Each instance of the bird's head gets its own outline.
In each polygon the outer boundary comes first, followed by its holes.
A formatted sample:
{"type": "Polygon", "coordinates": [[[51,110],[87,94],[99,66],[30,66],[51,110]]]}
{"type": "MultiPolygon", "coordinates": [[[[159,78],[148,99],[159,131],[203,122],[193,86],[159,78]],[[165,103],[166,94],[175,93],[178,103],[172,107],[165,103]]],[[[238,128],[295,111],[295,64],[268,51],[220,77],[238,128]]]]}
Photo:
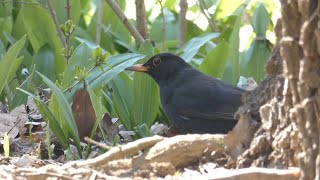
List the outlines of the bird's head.
{"type": "Polygon", "coordinates": [[[154,56],[149,59],[145,64],[139,64],[131,66],[125,69],[127,70],[139,72],[144,72],[148,74],[159,84],[161,84],[161,82],[169,80],[170,76],[171,78],[181,70],[185,68],[189,68],[191,66],[187,63],[181,58],[180,57],[170,53],[163,53],[154,56]]]}

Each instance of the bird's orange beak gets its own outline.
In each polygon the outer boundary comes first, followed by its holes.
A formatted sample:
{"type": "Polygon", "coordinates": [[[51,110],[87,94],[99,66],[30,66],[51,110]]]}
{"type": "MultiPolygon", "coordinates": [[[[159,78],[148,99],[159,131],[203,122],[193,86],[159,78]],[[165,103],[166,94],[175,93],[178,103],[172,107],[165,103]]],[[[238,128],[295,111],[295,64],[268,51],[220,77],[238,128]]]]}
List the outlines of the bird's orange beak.
{"type": "Polygon", "coordinates": [[[148,71],[150,67],[146,66],[144,66],[141,64],[136,64],[138,65],[133,65],[126,68],[126,70],[134,71],[139,72],[147,72],[148,71]]]}

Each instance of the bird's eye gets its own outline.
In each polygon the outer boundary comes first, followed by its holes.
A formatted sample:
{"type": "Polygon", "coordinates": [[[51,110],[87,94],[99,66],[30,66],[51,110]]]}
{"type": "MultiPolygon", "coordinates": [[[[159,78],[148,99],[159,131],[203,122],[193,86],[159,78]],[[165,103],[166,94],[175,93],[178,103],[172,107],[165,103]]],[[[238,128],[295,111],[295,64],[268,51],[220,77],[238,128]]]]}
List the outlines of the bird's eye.
{"type": "Polygon", "coordinates": [[[153,65],[156,66],[160,65],[161,61],[161,59],[160,58],[157,58],[153,59],[153,65]]]}

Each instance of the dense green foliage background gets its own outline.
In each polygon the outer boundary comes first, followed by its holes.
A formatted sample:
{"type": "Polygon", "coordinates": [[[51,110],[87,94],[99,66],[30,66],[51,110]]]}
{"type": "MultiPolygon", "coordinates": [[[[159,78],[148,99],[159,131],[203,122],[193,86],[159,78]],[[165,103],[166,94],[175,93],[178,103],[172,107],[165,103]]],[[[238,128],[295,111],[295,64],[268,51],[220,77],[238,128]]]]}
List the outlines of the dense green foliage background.
{"type": "MultiPolygon", "coordinates": [[[[29,95],[34,97],[40,112],[46,121],[50,122],[50,127],[58,136],[64,148],[68,147],[68,137],[72,137],[76,143],[80,143],[74,119],[71,112],[72,96],[76,90],[84,87],[81,82],[85,81],[98,118],[101,120],[103,113],[107,112],[113,117],[119,117],[122,124],[129,130],[135,130],[142,136],[148,134],[148,129],[156,120],[167,121],[160,104],[158,88],[151,78],[142,74],[125,72],[124,68],[137,62],[142,63],[155,54],[163,52],[171,52],[179,55],[196,68],[211,76],[236,84],[240,75],[252,77],[258,82],[264,78],[264,65],[271,52],[269,40],[274,41],[272,18],[276,17],[278,12],[276,3],[270,0],[252,1],[205,0],[188,2],[186,38],[183,44],[179,45],[178,37],[180,32],[179,25],[179,0],[146,1],[147,24],[149,35],[148,40],[138,45],[106,1],[94,0],[77,0],[61,1],[27,0],[25,1],[0,1],[0,101],[7,104],[9,111],[26,102],[29,95]],[[53,93],[48,105],[39,98],[36,93],[49,87],[53,93]],[[21,72],[23,68],[28,68],[28,76],[21,72]],[[215,24],[214,29],[208,25],[208,20],[215,24]],[[62,24],[62,36],[58,33],[62,24]],[[70,5],[70,12],[66,6],[68,1],[70,5]],[[203,11],[207,14],[209,20],[204,16],[203,11]],[[204,3],[202,10],[199,3],[204,3]]],[[[116,0],[118,4],[128,17],[130,22],[135,26],[134,1],[116,0]]]]}

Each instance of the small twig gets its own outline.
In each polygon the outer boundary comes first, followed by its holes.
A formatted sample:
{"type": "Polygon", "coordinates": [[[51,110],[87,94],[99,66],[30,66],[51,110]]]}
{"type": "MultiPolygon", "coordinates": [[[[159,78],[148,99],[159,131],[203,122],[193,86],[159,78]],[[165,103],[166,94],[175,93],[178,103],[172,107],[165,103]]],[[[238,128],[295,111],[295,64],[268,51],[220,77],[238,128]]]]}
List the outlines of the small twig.
{"type": "MultiPolygon", "coordinates": [[[[70,51],[70,38],[69,36],[65,36],[65,40],[66,44],[65,49],[66,47],[66,56],[65,56],[67,64],[68,64],[70,59],[71,55],[69,51],[70,51]]],[[[70,20],[70,7],[71,9],[70,4],[70,0],[67,0],[66,4],[67,2],[66,7],[67,19],[70,20]]]]}
{"type": "Polygon", "coordinates": [[[166,23],[164,13],[162,2],[162,0],[158,0],[159,3],[161,8],[161,14],[163,22],[162,29],[162,39],[163,43],[162,41],[163,46],[163,50],[165,47],[165,40],[166,26],[165,27],[166,23]]]}
{"type": "Polygon", "coordinates": [[[208,9],[205,8],[205,2],[202,0],[198,0],[198,4],[202,13],[203,13],[207,20],[209,24],[209,25],[213,32],[217,31],[216,30],[216,26],[214,20],[209,16],[211,16],[209,12],[208,13],[208,14],[204,11],[208,9]]]}
{"type": "Polygon", "coordinates": [[[103,7],[103,0],[99,0],[98,3],[97,17],[96,32],[96,44],[99,45],[100,45],[101,39],[101,35],[102,23],[103,7]]]}
{"type": "Polygon", "coordinates": [[[113,11],[114,11],[121,21],[137,42],[139,45],[143,43],[144,39],[135,27],[130,23],[128,19],[125,15],[121,9],[114,0],[106,0],[106,1],[109,5],[113,11]]]}
{"type": "Polygon", "coordinates": [[[137,28],[139,32],[144,39],[147,39],[148,37],[147,25],[146,16],[146,12],[145,7],[144,0],[135,0],[136,8],[136,16],[137,28]]]}
{"type": "Polygon", "coordinates": [[[71,8],[70,4],[70,0],[67,0],[66,2],[67,4],[66,5],[67,19],[69,20],[71,16],[70,10],[71,8]]]}
{"type": "Polygon", "coordinates": [[[106,145],[106,144],[98,142],[88,137],[84,137],[84,140],[88,142],[89,143],[93,144],[107,150],[111,149],[112,147],[106,145]]]}
{"type": "Polygon", "coordinates": [[[65,49],[67,46],[67,44],[64,36],[60,28],[58,20],[56,14],[55,10],[54,10],[52,5],[51,0],[47,0],[49,11],[50,9],[50,13],[55,26],[56,30],[58,33],[58,35],[63,46],[65,49]]]}
{"type": "Polygon", "coordinates": [[[188,5],[187,0],[180,0],[179,6],[180,5],[179,22],[179,43],[181,47],[184,44],[186,35],[186,28],[187,24],[186,15],[188,7],[188,5]]]}

